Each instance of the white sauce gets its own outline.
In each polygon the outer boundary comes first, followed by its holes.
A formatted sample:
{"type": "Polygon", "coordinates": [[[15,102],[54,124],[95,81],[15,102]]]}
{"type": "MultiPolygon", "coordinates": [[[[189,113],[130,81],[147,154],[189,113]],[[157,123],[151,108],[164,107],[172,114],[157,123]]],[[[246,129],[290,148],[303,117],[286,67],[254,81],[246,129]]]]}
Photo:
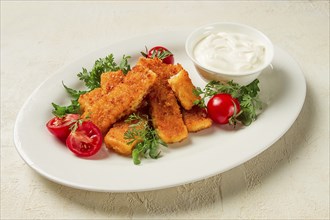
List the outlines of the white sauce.
{"type": "Polygon", "coordinates": [[[198,43],[194,49],[194,56],[197,61],[203,66],[207,68],[215,69],[221,72],[222,71],[233,73],[239,73],[256,69],[263,64],[265,55],[265,47],[257,41],[244,34],[230,33],[220,32],[215,34],[211,34],[203,39],[198,43]]]}

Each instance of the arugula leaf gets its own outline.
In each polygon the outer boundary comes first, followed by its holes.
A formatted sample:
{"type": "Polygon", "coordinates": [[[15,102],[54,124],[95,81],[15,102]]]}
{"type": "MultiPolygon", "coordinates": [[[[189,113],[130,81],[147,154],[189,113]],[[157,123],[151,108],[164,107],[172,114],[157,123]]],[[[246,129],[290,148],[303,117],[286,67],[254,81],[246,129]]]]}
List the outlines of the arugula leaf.
{"type": "Polygon", "coordinates": [[[154,128],[149,125],[148,115],[140,115],[133,113],[124,121],[130,124],[128,130],[124,134],[124,138],[128,140],[127,144],[131,144],[136,141],[138,142],[132,152],[132,158],[135,165],[141,164],[141,158],[147,158],[148,156],[153,159],[156,159],[160,157],[159,145],[167,146],[159,137],[157,133],[154,128]]]}
{"type": "Polygon", "coordinates": [[[256,119],[258,111],[262,109],[262,104],[258,97],[258,92],[259,94],[260,89],[258,85],[260,80],[256,79],[246,86],[242,86],[238,84],[231,81],[224,83],[217,81],[211,81],[202,89],[198,87],[193,91],[196,96],[201,96],[201,99],[194,102],[194,104],[200,106],[198,107],[206,108],[205,99],[220,93],[226,93],[231,94],[231,96],[239,101],[241,108],[241,112],[237,119],[242,123],[247,126],[251,124],[256,119]]]}

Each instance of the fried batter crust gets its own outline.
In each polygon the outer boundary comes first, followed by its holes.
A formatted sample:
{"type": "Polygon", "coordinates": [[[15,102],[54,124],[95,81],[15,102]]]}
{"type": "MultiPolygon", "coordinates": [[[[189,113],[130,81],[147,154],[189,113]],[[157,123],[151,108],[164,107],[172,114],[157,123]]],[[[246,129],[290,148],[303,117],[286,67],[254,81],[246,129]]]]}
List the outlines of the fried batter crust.
{"type": "Polygon", "coordinates": [[[184,122],[189,132],[195,132],[211,127],[212,123],[212,121],[208,116],[206,110],[197,106],[193,106],[191,110],[187,110],[183,109],[182,111],[184,122]]]}
{"type": "Polygon", "coordinates": [[[110,92],[113,88],[123,81],[125,76],[121,70],[117,70],[119,71],[111,72],[106,72],[102,74],[101,75],[101,79],[100,84],[104,94],[106,94],[110,92]]]}
{"type": "Polygon", "coordinates": [[[116,121],[129,114],[135,111],[139,106],[143,100],[143,99],[148,93],[153,84],[155,83],[157,76],[154,72],[149,69],[141,65],[137,65],[130,70],[122,82],[116,86],[107,94],[106,94],[99,99],[88,109],[84,113],[81,117],[91,120],[98,127],[104,135],[109,129],[116,121]]]}
{"type": "Polygon", "coordinates": [[[82,112],[86,111],[86,109],[90,108],[93,104],[105,94],[109,93],[115,86],[122,82],[125,76],[121,70],[113,72],[106,72],[102,74],[101,73],[101,78],[100,83],[101,87],[93,90],[87,93],[80,95],[78,101],[80,105],[80,108],[82,112]]]}
{"type": "Polygon", "coordinates": [[[103,93],[101,88],[97,88],[87,93],[80,95],[78,101],[79,102],[81,111],[83,112],[87,109],[88,109],[99,99],[103,96],[103,93]]]}
{"type": "Polygon", "coordinates": [[[201,98],[200,97],[195,95],[193,91],[195,88],[186,70],[182,69],[180,72],[173,76],[168,80],[170,86],[174,92],[177,98],[181,104],[184,109],[189,110],[194,106],[194,101],[195,101],[201,98]]]}
{"type": "Polygon", "coordinates": [[[124,137],[125,132],[129,130],[129,124],[124,121],[125,120],[121,120],[117,122],[116,122],[106,135],[104,138],[104,142],[107,148],[111,149],[120,154],[127,156],[131,155],[133,149],[136,144],[136,141],[130,144],[127,144],[128,140],[127,141],[124,137]]]}
{"type": "MultiPolygon", "coordinates": [[[[128,144],[131,140],[129,140],[125,139],[125,133],[130,129],[129,127],[133,122],[133,124],[138,122],[139,121],[126,122],[124,121],[128,118],[127,117],[114,123],[104,138],[104,142],[107,148],[111,149],[116,152],[123,155],[127,156],[131,155],[132,151],[137,143],[138,143],[138,140],[133,141],[132,143],[128,144]]],[[[140,115],[142,115],[141,119],[146,123],[148,123],[147,120],[144,120],[144,116],[146,113],[147,107],[143,106],[144,102],[141,107],[138,110],[135,114],[140,115]]],[[[144,124],[142,123],[141,122],[141,126],[134,126],[134,129],[143,129],[144,124]]]]}
{"type": "Polygon", "coordinates": [[[175,96],[167,81],[169,77],[175,74],[183,68],[179,65],[173,65],[163,64],[161,60],[157,59],[152,59],[140,58],[138,64],[148,67],[158,75],[158,77],[150,92],[148,96],[148,100],[150,107],[150,113],[153,125],[159,136],[165,143],[172,143],[179,142],[188,137],[188,132],[183,120],[181,112],[175,96]]]}

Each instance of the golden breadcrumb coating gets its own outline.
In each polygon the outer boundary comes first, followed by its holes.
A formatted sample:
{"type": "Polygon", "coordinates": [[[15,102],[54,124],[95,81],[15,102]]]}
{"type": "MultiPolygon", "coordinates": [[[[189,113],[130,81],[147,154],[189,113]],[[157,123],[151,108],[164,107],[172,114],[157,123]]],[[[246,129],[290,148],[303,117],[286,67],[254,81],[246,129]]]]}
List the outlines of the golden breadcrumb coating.
{"type": "Polygon", "coordinates": [[[149,68],[156,73],[158,77],[155,83],[151,89],[148,96],[148,100],[150,107],[150,113],[153,125],[159,137],[166,143],[172,143],[179,142],[188,137],[188,132],[183,120],[181,112],[175,96],[167,81],[169,77],[176,74],[182,67],[178,65],[170,65],[162,63],[159,59],[152,59],[140,58],[138,64],[143,65],[149,68]]]}
{"type": "Polygon", "coordinates": [[[97,88],[87,93],[80,95],[78,101],[79,102],[81,111],[83,112],[87,109],[91,107],[95,102],[103,96],[103,93],[101,88],[97,88]]]}
{"type": "Polygon", "coordinates": [[[141,57],[140,57],[137,64],[140,65],[142,65],[150,69],[158,75],[158,77],[169,79],[172,76],[176,75],[179,71],[183,69],[183,67],[179,64],[174,65],[172,64],[164,64],[161,59],[156,58],[152,59],[141,57]]]}
{"type": "Polygon", "coordinates": [[[132,151],[134,147],[137,143],[137,140],[130,144],[127,144],[128,140],[124,138],[124,134],[128,131],[129,127],[130,124],[127,123],[123,120],[119,120],[121,121],[116,122],[106,135],[104,138],[104,142],[107,148],[111,149],[120,154],[127,156],[131,155],[132,151]]]}
{"type": "Polygon", "coordinates": [[[187,110],[183,109],[182,111],[184,122],[189,132],[195,132],[211,127],[212,123],[212,121],[208,116],[206,110],[207,109],[201,108],[198,106],[193,106],[191,110],[187,110]]]}
{"type": "Polygon", "coordinates": [[[117,70],[119,71],[111,72],[106,72],[102,74],[101,73],[101,77],[100,84],[104,94],[106,94],[110,92],[115,86],[122,82],[125,76],[121,70],[117,70]]]}
{"type": "Polygon", "coordinates": [[[81,117],[91,120],[100,130],[104,135],[109,129],[116,121],[129,114],[135,111],[139,106],[143,100],[143,99],[148,93],[153,84],[155,83],[157,76],[154,72],[147,68],[140,65],[137,65],[130,70],[122,82],[116,86],[107,94],[106,94],[99,99],[88,109],[84,113],[81,117]]]}
{"type": "Polygon", "coordinates": [[[122,82],[125,76],[120,69],[119,71],[111,72],[106,72],[102,74],[101,73],[101,78],[100,83],[101,87],[93,90],[87,93],[80,95],[78,101],[80,105],[80,108],[82,112],[86,111],[86,109],[90,108],[93,104],[105,94],[109,93],[115,86],[122,82]]]}
{"type": "Polygon", "coordinates": [[[129,126],[129,124],[125,123],[124,120],[115,123],[113,126],[109,131],[104,138],[104,142],[107,148],[111,149],[118,153],[126,156],[131,155],[132,150],[136,144],[132,144],[128,145],[127,142],[128,142],[124,137],[124,133],[128,130],[129,126]]]}
{"type": "MultiPolygon", "coordinates": [[[[110,129],[104,138],[104,140],[106,147],[113,150],[118,153],[126,156],[131,155],[133,149],[138,142],[137,140],[129,144],[128,143],[130,140],[125,139],[125,133],[129,130],[129,126],[133,123],[137,123],[137,121],[127,122],[124,121],[128,118],[126,116],[125,118],[116,122],[110,129]]],[[[137,110],[139,111],[135,112],[138,115],[143,115],[147,114],[147,106],[145,101],[143,101],[142,106],[137,110]]],[[[143,129],[143,123],[141,123],[141,128],[138,124],[133,127],[136,129],[143,129]]],[[[141,120],[143,120],[143,122],[148,123],[147,121],[148,120],[141,116],[141,120]]]]}
{"type": "Polygon", "coordinates": [[[184,109],[189,110],[194,106],[194,101],[195,101],[201,98],[199,96],[194,94],[193,91],[195,88],[186,70],[182,69],[180,72],[170,78],[168,81],[177,98],[181,104],[181,105],[184,109]]]}

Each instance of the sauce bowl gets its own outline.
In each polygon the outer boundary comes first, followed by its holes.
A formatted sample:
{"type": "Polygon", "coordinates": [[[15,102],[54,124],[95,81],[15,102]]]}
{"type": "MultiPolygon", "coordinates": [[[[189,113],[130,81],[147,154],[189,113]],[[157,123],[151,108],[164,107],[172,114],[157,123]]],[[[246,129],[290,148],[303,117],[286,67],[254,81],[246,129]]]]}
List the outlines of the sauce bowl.
{"type": "MultiPolygon", "coordinates": [[[[243,24],[225,22],[209,24],[202,26],[196,29],[190,34],[186,40],[185,47],[186,52],[188,56],[194,64],[197,71],[203,79],[207,82],[211,80],[222,81],[228,81],[233,80],[233,81],[242,85],[247,85],[258,77],[264,69],[270,65],[274,56],[274,49],[272,43],[267,36],[258,30],[252,27],[243,24]],[[237,70],[237,71],[218,69],[200,62],[196,57],[194,53],[197,45],[206,38],[212,34],[217,34],[219,33],[228,33],[238,35],[246,36],[254,40],[264,47],[264,51],[262,63],[254,68],[252,69],[237,70]]],[[[199,51],[203,54],[203,49],[199,51]]],[[[232,61],[235,63],[235,60],[232,61]]]]}

